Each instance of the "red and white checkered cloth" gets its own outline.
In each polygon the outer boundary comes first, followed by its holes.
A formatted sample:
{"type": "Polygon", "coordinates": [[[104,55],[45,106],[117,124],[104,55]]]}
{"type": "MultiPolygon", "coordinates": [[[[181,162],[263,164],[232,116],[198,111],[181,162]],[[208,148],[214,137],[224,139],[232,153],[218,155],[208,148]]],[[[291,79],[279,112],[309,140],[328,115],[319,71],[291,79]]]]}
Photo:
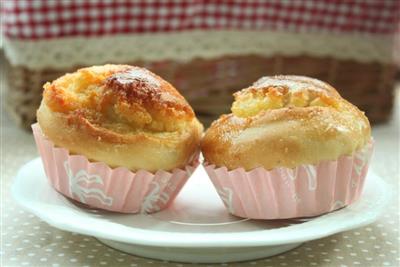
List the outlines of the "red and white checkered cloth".
{"type": "Polygon", "coordinates": [[[2,6],[1,12],[3,31],[8,38],[21,39],[32,39],[53,38],[69,36],[100,36],[106,34],[113,34],[180,31],[196,29],[208,30],[213,29],[282,30],[314,32],[335,32],[379,34],[389,34],[394,33],[400,16],[400,0],[348,1],[332,0],[252,1],[170,0],[166,1],[158,0],[147,1],[143,0],[132,1],[128,0],[33,0],[1,0],[2,6]]]}

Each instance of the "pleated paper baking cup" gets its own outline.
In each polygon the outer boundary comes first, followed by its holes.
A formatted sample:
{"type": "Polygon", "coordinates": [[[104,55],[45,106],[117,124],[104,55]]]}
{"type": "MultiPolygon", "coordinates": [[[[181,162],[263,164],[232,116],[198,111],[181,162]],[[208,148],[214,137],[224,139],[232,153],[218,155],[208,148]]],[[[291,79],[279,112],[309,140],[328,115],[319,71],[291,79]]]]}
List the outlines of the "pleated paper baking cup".
{"type": "Polygon", "coordinates": [[[55,147],[54,143],[47,139],[43,134],[38,124],[34,124],[32,127],[36,143],[43,162],[45,172],[52,186],[59,192],[67,197],[92,207],[112,211],[126,213],[151,213],[159,211],[167,207],[174,199],[186,182],[198,164],[198,156],[193,162],[184,169],[175,169],[171,172],[160,170],[153,174],[145,170],[140,170],[135,173],[123,167],[111,168],[106,164],[102,162],[90,162],[84,155],[71,155],[67,149],[55,147]]]}
{"type": "Polygon", "coordinates": [[[277,168],[270,170],[266,170],[262,167],[247,171],[242,168],[229,171],[226,167],[217,168],[213,165],[205,164],[205,168],[223,202],[230,213],[240,217],[256,219],[281,219],[316,216],[339,209],[352,203],[358,199],[362,191],[373,149],[372,139],[365,147],[350,156],[342,156],[336,161],[323,161],[316,165],[302,165],[294,169],[284,168],[277,168]]]}

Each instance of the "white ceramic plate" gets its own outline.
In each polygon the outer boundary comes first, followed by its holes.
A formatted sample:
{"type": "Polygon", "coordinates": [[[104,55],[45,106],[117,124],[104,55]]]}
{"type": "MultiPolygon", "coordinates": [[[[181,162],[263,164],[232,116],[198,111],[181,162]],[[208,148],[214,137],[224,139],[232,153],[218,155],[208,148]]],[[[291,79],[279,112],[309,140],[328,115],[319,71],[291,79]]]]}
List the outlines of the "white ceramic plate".
{"type": "Polygon", "coordinates": [[[141,256],[165,260],[188,262],[220,262],[241,261],[271,256],[294,248],[305,242],[366,225],[375,221],[390,200],[390,189],[381,178],[371,173],[367,177],[365,189],[360,200],[352,205],[332,213],[310,219],[269,221],[242,219],[228,214],[212,185],[203,168],[199,167],[185,186],[171,207],[161,212],[149,215],[125,215],[91,209],[70,201],[52,189],[47,181],[40,158],[28,163],[21,168],[13,184],[12,193],[18,203],[51,225],[60,229],[96,237],[103,243],[120,250],[141,256]]]}

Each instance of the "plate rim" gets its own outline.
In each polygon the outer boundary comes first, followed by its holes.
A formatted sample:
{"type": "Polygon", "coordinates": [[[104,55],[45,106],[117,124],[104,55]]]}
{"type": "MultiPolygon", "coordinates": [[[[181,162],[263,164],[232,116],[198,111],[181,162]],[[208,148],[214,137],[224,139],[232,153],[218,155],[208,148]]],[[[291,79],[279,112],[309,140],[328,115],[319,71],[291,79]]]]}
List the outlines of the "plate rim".
{"type": "MultiPolygon", "coordinates": [[[[37,200],[32,201],[29,198],[18,193],[18,186],[24,178],[24,173],[33,165],[39,164],[44,174],[43,166],[39,156],[22,165],[18,171],[12,182],[11,191],[12,196],[16,202],[24,208],[52,226],[59,229],[91,236],[125,243],[152,246],[185,247],[250,247],[267,246],[306,242],[367,225],[377,220],[384,211],[383,207],[390,201],[393,196],[393,191],[383,179],[370,170],[367,177],[366,183],[371,183],[373,178],[375,184],[379,184],[380,190],[385,190],[388,192],[379,196],[379,207],[370,212],[369,216],[365,216],[353,217],[353,222],[345,221],[318,233],[314,232],[312,236],[305,234],[294,237],[290,235],[283,236],[278,239],[265,238],[265,234],[273,230],[277,232],[285,230],[295,231],[297,225],[273,229],[256,231],[261,234],[249,236],[249,232],[239,233],[215,233],[211,234],[197,233],[191,233],[167,232],[134,228],[135,233],[134,238],[130,235],[118,234],[111,232],[100,231],[86,225],[77,225],[73,217],[63,221],[44,212],[36,205],[37,200]]],[[[87,220],[100,220],[102,219],[88,217],[87,220]]],[[[322,216],[335,214],[335,211],[322,216]]],[[[37,174],[47,179],[45,175],[37,174]]],[[[41,205],[50,205],[45,203],[41,203],[41,205]]],[[[315,220],[311,220],[305,223],[313,222],[315,220]]],[[[128,227],[121,225],[121,228],[128,227]]]]}

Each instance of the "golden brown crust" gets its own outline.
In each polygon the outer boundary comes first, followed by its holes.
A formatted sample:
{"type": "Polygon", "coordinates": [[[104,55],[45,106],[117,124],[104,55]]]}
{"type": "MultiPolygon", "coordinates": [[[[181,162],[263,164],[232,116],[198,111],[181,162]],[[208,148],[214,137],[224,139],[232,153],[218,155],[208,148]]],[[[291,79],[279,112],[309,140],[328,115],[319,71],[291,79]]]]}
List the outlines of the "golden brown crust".
{"type": "Polygon", "coordinates": [[[191,160],[198,150],[202,130],[202,126],[196,118],[190,106],[174,87],[158,76],[145,69],[124,65],[105,65],[81,69],[74,73],[64,75],[51,83],[46,83],[41,105],[37,113],[38,121],[44,133],[58,146],[67,148],[73,153],[82,154],[95,161],[102,161],[113,167],[123,166],[132,170],[143,169],[154,171],[159,169],[170,170],[174,168],[183,167],[191,160]]]}
{"type": "Polygon", "coordinates": [[[259,81],[254,85],[235,94],[236,102],[232,105],[233,113],[221,116],[207,131],[202,141],[202,152],[207,162],[232,169],[242,167],[248,170],[261,166],[267,169],[278,167],[284,167],[293,168],[302,164],[315,164],[323,160],[336,160],[339,156],[350,154],[362,147],[370,140],[370,126],[368,120],[362,112],[341,97],[331,86],[311,78],[295,76],[279,76],[260,79],[268,82],[266,84],[259,81]],[[301,97],[300,101],[294,97],[301,97]]]}

